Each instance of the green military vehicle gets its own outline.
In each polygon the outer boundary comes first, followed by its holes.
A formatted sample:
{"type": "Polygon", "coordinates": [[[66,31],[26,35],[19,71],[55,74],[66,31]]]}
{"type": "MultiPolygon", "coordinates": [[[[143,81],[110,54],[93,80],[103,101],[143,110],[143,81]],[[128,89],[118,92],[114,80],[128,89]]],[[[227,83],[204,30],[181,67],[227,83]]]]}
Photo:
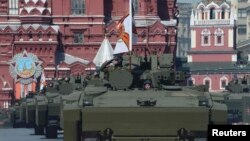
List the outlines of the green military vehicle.
{"type": "MultiPolygon", "coordinates": [[[[44,131],[46,128],[48,124],[48,117],[51,112],[49,114],[48,111],[48,103],[49,103],[48,99],[50,99],[50,104],[52,100],[53,102],[53,98],[57,96],[59,96],[59,92],[57,88],[58,86],[58,85],[57,81],[52,81],[46,89],[46,95],[43,90],[42,93],[37,95],[34,97],[36,105],[35,106],[35,127],[34,129],[35,135],[44,135],[44,131]]],[[[50,112],[51,110],[51,109],[49,110],[50,112]]]]}
{"type": "Polygon", "coordinates": [[[64,109],[64,141],[75,140],[80,138],[85,139],[95,138],[97,140],[108,139],[110,138],[118,140],[141,140],[145,139],[156,140],[174,140],[180,138],[205,138],[206,136],[207,125],[210,123],[217,124],[226,124],[226,118],[227,114],[226,105],[214,102],[210,99],[209,94],[204,94],[184,87],[181,91],[163,90],[136,90],[106,91],[108,92],[100,91],[95,95],[93,99],[90,98],[93,94],[88,94],[88,91],[85,91],[85,95],[80,99],[81,101],[77,105],[70,107],[64,109]],[[186,130],[188,134],[182,134],[177,131],[186,130]],[[108,131],[112,134],[107,134],[108,131]]]}
{"type": "Polygon", "coordinates": [[[226,93],[224,101],[228,108],[228,123],[231,124],[250,124],[250,93],[249,95],[250,89],[250,78],[245,78],[236,78],[231,81],[226,88],[229,92],[226,93]]]}
{"type": "Polygon", "coordinates": [[[36,135],[41,135],[45,134],[46,138],[57,138],[57,132],[62,128],[60,125],[61,109],[63,106],[63,101],[64,97],[76,91],[80,91],[81,88],[82,90],[83,85],[81,85],[82,83],[77,81],[81,81],[81,77],[80,79],[76,79],[73,77],[69,78],[65,78],[59,81],[54,81],[51,83],[49,85],[46,89],[46,90],[45,94],[43,94],[35,96],[36,104],[36,114],[35,119],[36,125],[34,129],[36,135]]]}
{"type": "Polygon", "coordinates": [[[100,95],[107,92],[108,89],[106,87],[100,86],[100,82],[97,82],[98,80],[96,80],[94,81],[98,83],[96,84],[98,85],[94,85],[92,80],[91,83],[81,92],[76,92],[64,97],[63,98],[63,104],[61,126],[64,130],[64,139],[65,141],[70,140],[76,140],[80,138],[77,136],[80,132],[80,130],[76,130],[82,126],[78,123],[80,123],[79,117],[80,119],[80,113],[82,106],[83,98],[85,97],[85,104],[92,104],[87,101],[88,98],[91,100],[93,98],[89,97],[87,98],[85,95],[86,93],[86,92],[91,95],[100,95]]]}
{"type": "Polygon", "coordinates": [[[55,93],[50,93],[49,91],[46,95],[48,100],[47,110],[46,121],[45,134],[46,138],[57,138],[57,132],[59,128],[60,116],[60,100],[61,94],[59,92],[55,93]]]}
{"type": "Polygon", "coordinates": [[[25,109],[26,113],[26,127],[29,128],[34,128],[35,126],[35,101],[36,103],[34,96],[35,98],[36,94],[32,92],[28,92],[30,93],[26,96],[26,105],[25,107],[26,111],[25,109]]]}
{"type": "MultiPolygon", "coordinates": [[[[207,124],[226,124],[227,120],[227,109],[225,104],[218,103],[212,100],[210,94],[206,92],[197,90],[190,88],[176,85],[183,80],[185,76],[171,69],[171,64],[166,63],[166,68],[157,67],[154,71],[141,68],[145,62],[138,61],[137,65],[131,69],[125,66],[114,67],[109,65],[112,61],[101,67],[100,77],[105,79],[109,82],[102,85],[96,85],[92,83],[86,86],[83,93],[73,103],[69,102],[64,105],[63,115],[64,141],[81,140],[110,140],[117,140],[121,141],[134,140],[170,141],[179,140],[193,140],[196,138],[205,138],[207,133],[207,124]],[[145,80],[143,76],[147,70],[147,78],[150,82],[150,87],[145,88],[145,80]]],[[[153,57],[149,59],[152,67],[160,60],[156,61],[157,57],[153,57]]]]}
{"type": "Polygon", "coordinates": [[[33,92],[29,92],[29,94],[24,98],[23,98],[20,100],[21,104],[19,106],[19,101],[13,108],[13,127],[18,127],[24,123],[25,127],[28,128],[34,128],[35,126],[35,120],[36,102],[36,97],[39,95],[33,92]]]}
{"type": "Polygon", "coordinates": [[[25,127],[26,115],[26,109],[24,108],[26,104],[25,101],[25,99],[20,99],[19,101],[15,103],[15,105],[11,107],[11,121],[14,129],[15,128],[20,128],[25,127]]]}
{"type": "Polygon", "coordinates": [[[35,108],[35,125],[34,129],[35,135],[44,135],[44,130],[46,126],[47,122],[46,120],[47,114],[47,109],[48,101],[46,95],[42,94],[38,94],[40,95],[35,96],[35,105],[36,103],[35,108]]]}
{"type": "Polygon", "coordinates": [[[226,95],[225,104],[227,105],[228,109],[228,124],[250,124],[250,95],[245,93],[246,94],[231,94],[227,96],[226,95]]]}
{"type": "Polygon", "coordinates": [[[132,56],[131,59],[129,56],[125,56],[121,59],[118,57],[103,64],[99,70],[100,74],[100,78],[108,81],[112,89],[117,90],[128,89],[135,87],[141,87],[145,89],[158,88],[164,85],[175,85],[175,84],[183,81],[186,77],[185,73],[176,71],[173,68],[173,54],[163,54],[159,56],[156,55],[152,55],[145,57],[132,56]],[[125,78],[121,82],[121,78],[125,78]]]}
{"type": "Polygon", "coordinates": [[[176,71],[174,71],[172,67],[173,65],[173,61],[172,63],[173,57],[173,55],[171,54],[163,54],[157,58],[157,55],[151,55],[150,61],[151,59],[150,66],[151,64],[151,69],[149,69],[145,70],[141,76],[141,80],[143,81],[143,85],[144,89],[150,88],[153,87],[160,87],[162,84],[167,85],[173,85],[176,83],[178,83],[184,80],[186,76],[185,75],[184,73],[176,71]]]}
{"type": "Polygon", "coordinates": [[[33,96],[30,92],[25,98],[20,99],[20,101],[15,103],[14,107],[12,107],[12,114],[11,112],[12,118],[13,128],[25,127],[30,128],[34,126],[34,101],[33,96]]]}

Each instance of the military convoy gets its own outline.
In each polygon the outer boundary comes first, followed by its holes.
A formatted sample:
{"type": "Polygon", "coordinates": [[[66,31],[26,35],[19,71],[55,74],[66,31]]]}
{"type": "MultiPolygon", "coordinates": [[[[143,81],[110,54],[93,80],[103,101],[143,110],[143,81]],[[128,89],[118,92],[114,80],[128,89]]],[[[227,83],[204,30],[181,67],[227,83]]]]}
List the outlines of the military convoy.
{"type": "MultiPolygon", "coordinates": [[[[57,138],[57,132],[60,128],[61,130],[60,124],[60,120],[62,108],[63,108],[62,103],[63,97],[71,93],[75,90],[77,89],[79,92],[79,87],[81,86],[77,80],[73,83],[74,82],[70,82],[69,83],[70,79],[67,79],[67,78],[60,81],[54,81],[50,83],[46,90],[46,94],[40,93],[34,93],[30,92],[26,97],[20,100],[20,104],[16,103],[18,104],[12,108],[12,118],[13,126],[14,128],[21,127],[34,128],[34,134],[37,135],[44,135],[45,133],[46,138],[57,138]]],[[[73,79],[72,78],[71,81],[73,81],[73,79]]]]}
{"type": "Polygon", "coordinates": [[[185,87],[178,85],[185,79],[186,74],[175,71],[172,67],[173,56],[169,54],[164,54],[159,56],[152,55],[144,58],[133,56],[130,58],[123,57],[121,62],[119,57],[107,62],[93,75],[86,77],[86,82],[81,79],[67,79],[47,88],[46,94],[36,94],[35,99],[25,103],[29,109],[25,111],[31,114],[20,114],[22,110],[16,109],[16,114],[20,120],[29,121],[25,123],[35,123],[34,129],[36,134],[44,134],[48,138],[57,138],[57,130],[64,129],[64,141],[93,140],[118,140],[122,141],[129,140],[151,140],[156,141],[165,140],[182,140],[186,139],[191,141],[197,138],[206,138],[207,124],[226,124],[227,120],[227,108],[225,104],[213,101],[210,94],[202,87],[185,87]],[[30,107],[35,104],[34,108],[30,107]]]}

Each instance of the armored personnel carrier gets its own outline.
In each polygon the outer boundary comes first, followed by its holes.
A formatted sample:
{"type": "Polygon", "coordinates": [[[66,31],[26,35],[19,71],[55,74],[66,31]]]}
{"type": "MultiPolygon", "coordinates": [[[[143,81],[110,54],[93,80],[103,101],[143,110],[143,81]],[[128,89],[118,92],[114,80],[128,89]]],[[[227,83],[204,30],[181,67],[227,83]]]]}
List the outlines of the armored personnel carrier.
{"type": "Polygon", "coordinates": [[[46,96],[47,95],[42,94],[38,94],[40,95],[35,96],[35,124],[34,131],[35,135],[44,135],[44,130],[46,126],[47,122],[47,110],[48,100],[46,96]]]}
{"type": "Polygon", "coordinates": [[[225,104],[227,105],[228,109],[228,124],[250,124],[250,95],[245,93],[246,94],[231,94],[227,96],[226,95],[225,104]]]}
{"type": "Polygon", "coordinates": [[[32,92],[28,92],[30,93],[26,96],[26,103],[25,107],[26,111],[25,109],[26,113],[26,120],[25,124],[26,122],[26,127],[29,128],[34,128],[35,126],[35,101],[34,97],[36,94],[32,92]]]}
{"type": "Polygon", "coordinates": [[[46,122],[47,125],[47,110],[48,102],[47,97],[43,94],[31,92],[29,92],[29,93],[26,97],[21,99],[20,106],[18,103],[12,108],[13,110],[13,127],[16,127],[23,123],[27,128],[34,128],[35,132],[35,135],[39,135],[44,133],[44,129],[43,127],[46,122]]]}
{"type": "Polygon", "coordinates": [[[36,104],[36,125],[34,129],[36,135],[41,135],[45,134],[46,138],[57,138],[57,131],[61,129],[60,123],[61,119],[60,120],[61,110],[63,107],[63,97],[80,90],[83,86],[81,82],[81,78],[76,79],[73,77],[70,78],[68,77],[58,81],[52,81],[46,89],[46,90],[45,94],[43,94],[35,96],[36,104]]]}
{"type": "Polygon", "coordinates": [[[26,102],[24,98],[22,99],[21,99],[15,103],[15,105],[11,107],[11,121],[14,129],[15,128],[20,128],[25,127],[26,115],[26,110],[25,108],[26,102]]]}
{"type": "Polygon", "coordinates": [[[36,135],[44,135],[44,130],[47,138],[57,138],[54,136],[47,135],[50,133],[46,131],[49,130],[55,129],[53,131],[53,132],[57,132],[57,120],[59,120],[59,112],[57,112],[60,107],[60,102],[57,101],[59,100],[53,100],[58,98],[61,95],[59,91],[59,85],[58,81],[54,81],[56,80],[52,81],[51,81],[43,92],[35,97],[36,103],[35,121],[36,125],[35,126],[34,131],[36,135]],[[54,124],[53,122],[52,120],[54,120],[54,124]]]}
{"type": "Polygon", "coordinates": [[[34,110],[35,105],[33,97],[34,96],[33,93],[29,93],[25,98],[20,99],[20,101],[16,102],[14,106],[12,108],[11,118],[12,117],[13,128],[21,127],[25,127],[29,128],[34,127],[35,119],[35,108],[34,110]]]}
{"type": "Polygon", "coordinates": [[[231,81],[231,83],[230,81],[226,87],[227,90],[232,93],[249,93],[250,91],[250,78],[246,78],[247,77],[243,78],[236,78],[231,81]]]}
{"type": "Polygon", "coordinates": [[[64,139],[65,141],[70,140],[77,140],[81,139],[76,135],[79,135],[81,131],[77,129],[80,128],[81,128],[79,122],[80,124],[80,113],[82,106],[83,99],[85,96],[85,104],[91,104],[92,97],[86,97],[85,95],[86,91],[88,94],[99,95],[106,93],[108,89],[104,86],[99,86],[101,85],[99,84],[103,82],[98,82],[100,80],[93,81],[98,83],[96,84],[98,85],[94,85],[92,80],[90,85],[89,83],[88,86],[82,91],[75,92],[69,95],[62,97],[63,104],[63,108],[61,120],[61,126],[64,130],[64,139]]]}
{"type": "MultiPolygon", "coordinates": [[[[122,141],[133,140],[150,140],[155,141],[178,140],[187,140],[191,141],[197,138],[206,138],[207,124],[225,124],[227,121],[227,109],[225,104],[221,104],[213,101],[209,93],[186,87],[182,87],[177,85],[181,81],[180,72],[176,72],[171,68],[171,64],[165,63],[167,67],[163,69],[159,66],[155,71],[139,68],[144,65],[139,60],[139,65],[134,65],[135,67],[130,70],[125,65],[117,67],[109,66],[109,62],[100,68],[104,71],[100,76],[107,80],[109,84],[99,85],[92,84],[86,86],[83,93],[73,103],[69,102],[64,105],[63,115],[64,137],[64,141],[81,140],[96,140],[107,141],[116,140],[122,141]],[[150,87],[145,88],[145,80],[150,81],[150,87]],[[146,70],[148,77],[144,77],[146,70]]],[[[151,66],[153,66],[152,62],[158,64],[160,63],[157,57],[151,57],[151,66]]]]}
{"type": "Polygon", "coordinates": [[[225,95],[225,101],[224,101],[228,108],[228,123],[231,124],[250,124],[250,92],[250,78],[244,77],[246,78],[238,78],[234,79],[230,82],[226,88],[229,92],[228,91],[225,95]]]}

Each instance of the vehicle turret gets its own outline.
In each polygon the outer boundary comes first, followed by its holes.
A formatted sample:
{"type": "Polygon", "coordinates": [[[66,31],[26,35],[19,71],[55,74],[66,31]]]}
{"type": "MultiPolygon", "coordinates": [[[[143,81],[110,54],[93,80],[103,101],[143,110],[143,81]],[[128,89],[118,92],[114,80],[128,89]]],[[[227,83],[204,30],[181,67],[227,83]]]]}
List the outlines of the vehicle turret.
{"type": "Polygon", "coordinates": [[[242,78],[236,78],[231,81],[231,83],[230,81],[226,87],[227,90],[233,93],[239,93],[250,92],[250,79],[249,77],[246,77],[242,78]]]}

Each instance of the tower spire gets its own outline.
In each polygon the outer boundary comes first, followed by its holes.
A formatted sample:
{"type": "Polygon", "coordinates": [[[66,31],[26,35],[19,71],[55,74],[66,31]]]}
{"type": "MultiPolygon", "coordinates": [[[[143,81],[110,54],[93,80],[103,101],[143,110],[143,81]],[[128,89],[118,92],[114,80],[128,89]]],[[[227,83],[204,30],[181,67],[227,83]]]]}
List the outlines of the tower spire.
{"type": "Polygon", "coordinates": [[[190,25],[194,25],[194,17],[195,19],[194,14],[194,10],[192,9],[190,22],[190,25]]]}

